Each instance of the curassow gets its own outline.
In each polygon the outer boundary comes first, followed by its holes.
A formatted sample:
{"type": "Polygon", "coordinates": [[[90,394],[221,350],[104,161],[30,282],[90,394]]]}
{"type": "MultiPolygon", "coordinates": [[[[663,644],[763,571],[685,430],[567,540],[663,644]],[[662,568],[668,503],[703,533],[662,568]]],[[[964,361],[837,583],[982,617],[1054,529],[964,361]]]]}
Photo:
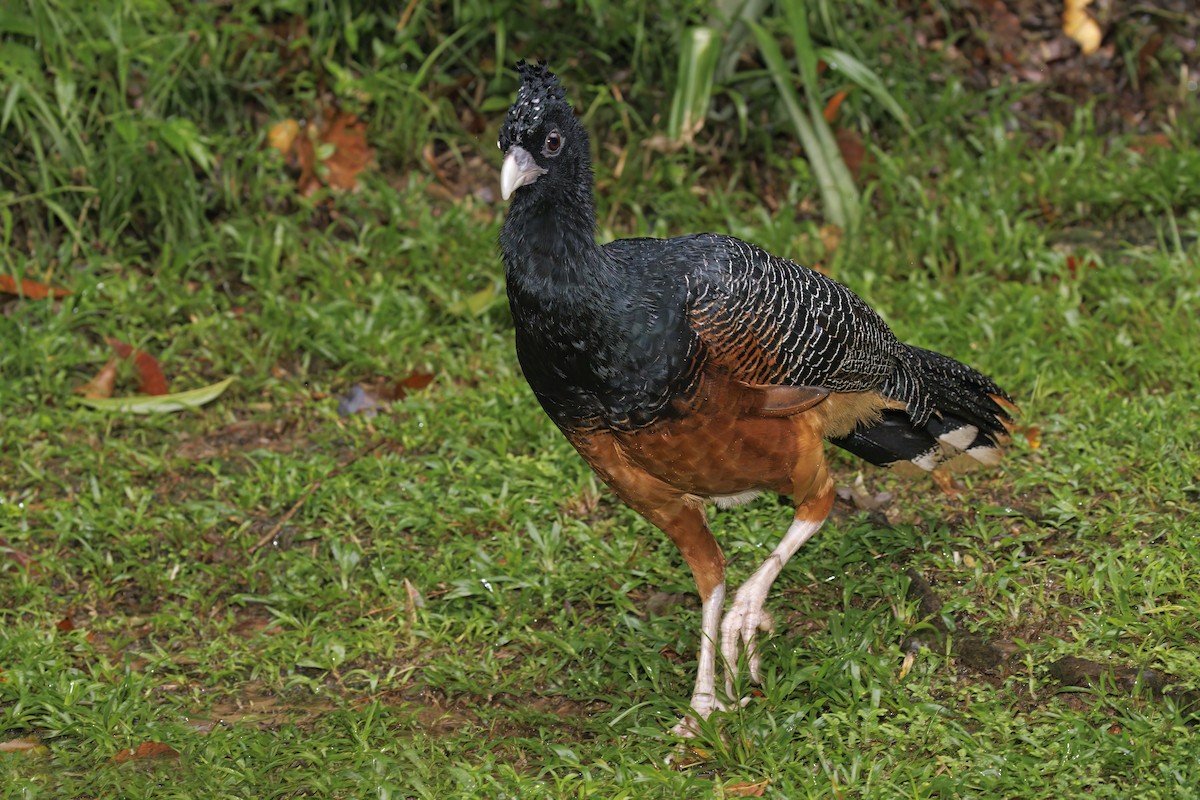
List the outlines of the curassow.
{"type": "MultiPolygon", "coordinates": [[[[826,440],[877,465],[914,465],[921,470],[998,462],[1011,419],[1012,400],[992,380],[951,358],[898,341],[881,318],[856,295],[832,279],[728,236],[707,233],[662,240],[641,237],[597,245],[589,137],[549,69],[520,62],[518,93],[499,134],[502,196],[513,199],[500,238],[520,367],[545,411],[605,483],[626,503],[668,535],[691,568],[702,603],[702,628],[692,710],[702,717],[726,707],[715,691],[718,644],[729,696],[743,650],[752,680],[759,680],[760,660],[755,644],[768,591],[790,557],[822,526],[834,502],[834,488],[822,450],[826,440]],[[737,591],[726,611],[725,558],[707,524],[703,503],[733,504],[765,489],[793,497],[795,517],[777,547],[737,591]]],[[[695,722],[686,716],[675,731],[692,734],[695,722]]]]}

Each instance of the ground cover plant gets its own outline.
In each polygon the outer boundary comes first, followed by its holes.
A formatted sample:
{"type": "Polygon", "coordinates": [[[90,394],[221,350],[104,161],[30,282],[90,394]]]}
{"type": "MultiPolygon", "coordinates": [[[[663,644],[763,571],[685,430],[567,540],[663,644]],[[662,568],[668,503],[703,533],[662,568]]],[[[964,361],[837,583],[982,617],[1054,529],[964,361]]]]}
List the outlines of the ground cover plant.
{"type": "MultiPolygon", "coordinates": [[[[33,3],[0,12],[0,795],[7,797],[723,797],[1196,797],[1200,508],[1200,191],[1194,18],[1183,1],[1103,17],[1104,47],[1085,58],[1061,35],[1057,3],[811,4],[813,40],[853,55],[880,76],[908,125],[851,81],[823,71],[820,98],[861,194],[861,226],[844,232],[827,226],[810,169],[751,36],[689,147],[665,139],[680,32],[709,18],[700,5],[450,4],[368,10],[338,2],[33,3]],[[606,493],[537,407],[516,366],[495,238],[502,218],[494,135],[515,88],[515,58],[546,58],[563,77],[595,138],[602,237],[726,231],[830,272],[878,308],[901,337],[971,361],[1011,390],[1024,412],[1004,468],[964,478],[965,488],[907,481],[835,456],[843,498],[825,529],[790,562],[769,602],[779,630],[764,642],[765,683],[742,711],[718,716],[685,748],[665,733],[688,702],[697,617],[689,576],[668,541],[606,493]],[[113,359],[111,400],[141,393],[148,368],[147,353],[173,393],[236,379],[220,396],[193,410],[140,414],[88,408],[75,393],[113,359]]],[[[768,497],[713,519],[736,582],[774,545],[790,512],[768,497]]],[[[768,6],[756,20],[792,59],[781,13],[768,6]]]]}

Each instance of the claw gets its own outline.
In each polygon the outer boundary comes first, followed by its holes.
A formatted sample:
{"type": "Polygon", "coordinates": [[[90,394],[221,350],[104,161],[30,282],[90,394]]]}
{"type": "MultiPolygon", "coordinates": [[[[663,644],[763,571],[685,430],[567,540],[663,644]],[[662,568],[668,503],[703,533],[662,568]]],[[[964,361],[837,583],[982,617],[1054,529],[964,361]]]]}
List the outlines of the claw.
{"type": "Polygon", "coordinates": [[[670,729],[671,733],[682,738],[695,738],[699,733],[699,720],[708,718],[714,710],[721,711],[727,710],[727,706],[712,694],[698,694],[693,696],[691,703],[693,713],[685,715],[677,724],[670,729]]]}
{"type": "Polygon", "coordinates": [[[779,544],[752,575],[739,588],[730,607],[721,622],[721,656],[725,663],[725,685],[727,694],[733,696],[733,684],[739,672],[739,657],[744,649],[751,680],[755,683],[761,682],[761,661],[757,645],[758,630],[773,631],[773,620],[764,608],[766,598],[774,581],[795,551],[821,527],[833,497],[830,483],[820,501],[826,505],[819,518],[811,519],[798,515],[779,544]]]}
{"type": "Polygon", "coordinates": [[[761,660],[757,644],[758,630],[773,631],[773,620],[763,607],[771,582],[752,576],[738,591],[731,606],[725,615],[721,627],[721,652],[725,665],[725,680],[726,692],[732,696],[734,681],[739,673],[739,657],[744,649],[751,679],[755,684],[760,682],[760,668],[761,660]]]}
{"type": "Polygon", "coordinates": [[[694,714],[688,714],[681,718],[679,722],[670,729],[671,733],[682,738],[696,738],[699,734],[699,720],[706,720],[713,711],[726,711],[743,708],[753,699],[749,696],[741,698],[733,703],[726,703],[719,700],[712,695],[707,695],[707,701],[702,697],[693,697],[691,704],[694,714]]]}

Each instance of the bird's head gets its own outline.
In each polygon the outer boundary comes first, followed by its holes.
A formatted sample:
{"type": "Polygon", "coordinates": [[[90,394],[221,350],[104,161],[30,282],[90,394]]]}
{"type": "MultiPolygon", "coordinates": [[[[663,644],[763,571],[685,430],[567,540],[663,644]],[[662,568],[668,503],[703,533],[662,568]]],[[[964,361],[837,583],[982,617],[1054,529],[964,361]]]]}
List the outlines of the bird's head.
{"type": "Polygon", "coordinates": [[[576,118],[557,77],[543,65],[532,65],[522,61],[516,65],[521,81],[517,96],[500,131],[498,145],[504,156],[501,172],[501,193],[505,200],[523,187],[536,187],[543,193],[555,186],[569,187],[578,185],[579,172],[590,168],[589,146],[586,131],[576,118]]]}

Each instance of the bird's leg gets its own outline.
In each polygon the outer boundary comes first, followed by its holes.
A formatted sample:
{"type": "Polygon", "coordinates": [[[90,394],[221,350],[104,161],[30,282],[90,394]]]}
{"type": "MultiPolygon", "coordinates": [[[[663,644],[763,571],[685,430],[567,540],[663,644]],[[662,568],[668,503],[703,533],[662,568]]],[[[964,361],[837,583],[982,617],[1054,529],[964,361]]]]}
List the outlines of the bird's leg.
{"type": "Polygon", "coordinates": [[[782,540],[754,573],[738,589],[732,603],[721,624],[721,654],[726,666],[726,693],[733,697],[733,681],[738,673],[739,648],[745,647],[751,679],[757,684],[760,680],[760,659],[756,644],[757,630],[770,624],[770,619],[764,608],[766,598],[772,585],[787,562],[807,540],[821,528],[832,507],[834,496],[832,482],[825,476],[823,467],[820,472],[822,480],[815,495],[798,506],[792,523],[782,540]]]}
{"type": "MultiPolygon", "coordinates": [[[[716,586],[702,602],[702,627],[696,680],[691,700],[691,708],[700,719],[707,719],[713,710],[725,710],[725,706],[716,696],[715,678],[716,674],[716,648],[726,591],[724,581],[716,586]]],[[[698,721],[689,713],[671,729],[674,734],[689,738],[694,737],[698,731],[698,721]]]]}
{"type": "MultiPolygon", "coordinates": [[[[641,470],[619,447],[614,437],[605,435],[568,434],[568,438],[600,476],[631,507],[664,532],[671,539],[690,568],[702,603],[702,628],[697,675],[691,702],[693,713],[704,720],[715,710],[723,710],[724,706],[716,697],[715,685],[717,641],[726,593],[724,556],[708,526],[702,501],[671,486],[641,470]]],[[[694,715],[688,714],[671,730],[682,736],[690,737],[696,735],[698,726],[694,715]]]]}
{"type": "MultiPolygon", "coordinates": [[[[724,710],[725,706],[717,699],[715,686],[717,642],[726,594],[725,576],[725,559],[708,526],[702,506],[698,500],[677,496],[656,507],[650,508],[634,506],[652,522],[659,526],[672,540],[691,569],[702,603],[701,637],[696,680],[691,701],[692,710],[700,719],[706,719],[713,710],[724,710]]],[[[698,731],[698,722],[692,714],[688,714],[672,728],[672,732],[685,737],[694,737],[698,731]]]]}

